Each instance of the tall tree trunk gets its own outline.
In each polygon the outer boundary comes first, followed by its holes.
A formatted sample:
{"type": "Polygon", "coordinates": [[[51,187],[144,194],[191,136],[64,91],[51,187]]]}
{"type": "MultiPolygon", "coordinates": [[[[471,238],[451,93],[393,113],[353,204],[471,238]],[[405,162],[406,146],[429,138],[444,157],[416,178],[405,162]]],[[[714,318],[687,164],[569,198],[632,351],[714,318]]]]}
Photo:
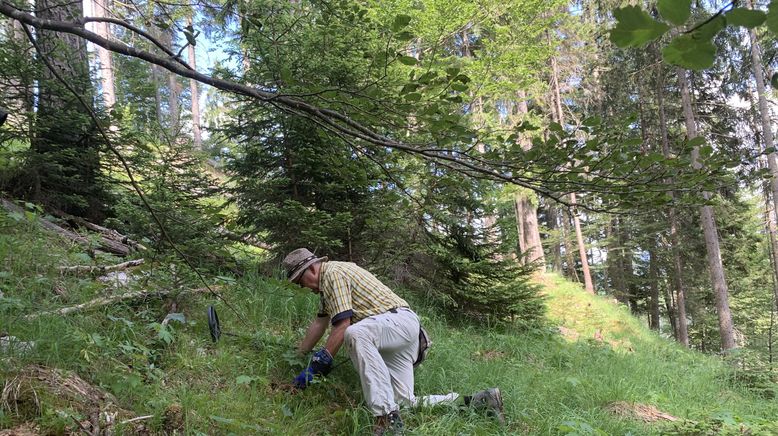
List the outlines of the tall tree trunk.
{"type": "MultiPolygon", "coordinates": [[[[116,104],[114,69],[113,68],[112,54],[110,51],[100,46],[96,46],[97,53],[100,66],[99,70],[99,74],[101,85],[101,92],[103,103],[106,109],[109,110],[116,104]]],[[[107,0],[93,0],[93,12],[96,17],[108,17],[107,0]]],[[[108,23],[102,22],[95,22],[95,33],[107,39],[111,39],[111,31],[108,23]]]]}
{"type": "MultiPolygon", "coordinates": [[[[5,78],[7,85],[0,86],[0,98],[5,106],[3,107],[8,113],[7,125],[11,125],[16,129],[22,131],[26,130],[29,136],[33,131],[33,77],[17,77],[13,75],[5,78]]],[[[30,49],[30,45],[19,21],[10,19],[5,22],[5,30],[7,37],[7,43],[13,47],[15,56],[26,56],[30,49]]]]}
{"type": "Polygon", "coordinates": [[[571,212],[575,231],[577,244],[582,266],[582,273],[584,277],[584,284],[586,292],[587,292],[593,295],[595,294],[593,283],[591,275],[582,231],[577,211],[577,202],[575,193],[570,193],[570,202],[572,206],[571,212]]]}
{"type": "Polygon", "coordinates": [[[614,217],[610,220],[606,226],[606,236],[608,241],[606,262],[609,281],[608,286],[615,299],[621,303],[628,304],[626,279],[624,279],[623,256],[621,248],[621,236],[619,219],[614,217]]]}
{"type": "MultiPolygon", "coordinates": [[[[162,79],[163,75],[162,68],[154,64],[150,64],[151,72],[151,76],[155,92],[155,104],[157,123],[161,129],[165,124],[165,118],[163,110],[163,104],[162,87],[163,89],[162,79]]],[[[158,40],[163,41],[163,31],[156,26],[152,25],[150,29],[150,34],[158,40]]]]}
{"type": "MultiPolygon", "coordinates": [[[[540,271],[545,271],[545,256],[540,235],[537,213],[537,207],[531,200],[528,194],[519,191],[514,198],[514,202],[516,211],[517,227],[520,231],[518,238],[522,253],[526,253],[523,258],[530,263],[535,263],[540,271]]],[[[516,104],[516,108],[518,117],[517,122],[523,121],[528,113],[528,108],[524,91],[517,93],[518,100],[516,104]]],[[[522,149],[526,151],[531,148],[531,142],[529,138],[523,137],[519,139],[522,149]]]]}
{"type": "MultiPolygon", "coordinates": [[[[70,89],[74,91],[87,103],[92,102],[92,89],[85,41],[78,36],[38,29],[36,38],[43,54],[57,72],[68,85],[69,89],[46,67],[41,68],[34,140],[31,147],[34,154],[29,163],[35,176],[33,182],[34,196],[40,201],[72,214],[97,219],[103,219],[105,194],[103,186],[99,181],[100,173],[99,146],[94,136],[94,127],[88,111],[70,89]]],[[[35,6],[39,18],[56,21],[77,21],[83,17],[82,3],[62,0],[37,0],[35,6]]]]}
{"type": "MultiPolygon", "coordinates": [[[[676,340],[685,346],[689,347],[688,326],[685,299],[685,289],[683,277],[683,268],[680,250],[680,239],[678,231],[677,214],[675,207],[671,206],[667,209],[672,259],[672,284],[675,296],[674,312],[671,321],[676,340]]],[[[671,156],[664,100],[665,86],[665,74],[662,62],[657,62],[657,101],[659,120],[660,136],[663,156],[667,159],[671,156]]],[[[656,59],[660,59],[656,46],[652,45],[656,59]]],[[[671,198],[675,199],[675,193],[670,191],[671,198]]]]}
{"type": "MultiPolygon", "coordinates": [[[[721,258],[721,254],[715,219],[712,207],[706,205],[701,208],[701,221],[705,240],[710,276],[714,292],[714,298],[718,317],[722,351],[728,351],[736,347],[731,313],[729,305],[728,287],[721,258]]],[[[681,93],[687,138],[691,139],[698,136],[689,83],[685,70],[677,69],[681,93]]],[[[697,170],[703,166],[699,161],[699,147],[695,147],[692,151],[692,164],[697,170]]],[[[707,201],[711,197],[710,193],[704,191],[703,196],[707,201]]]]}
{"type": "Polygon", "coordinates": [[[674,338],[679,342],[679,336],[677,320],[677,312],[675,303],[673,300],[673,296],[669,288],[670,288],[669,284],[665,287],[663,289],[665,303],[665,307],[667,312],[669,321],[671,326],[674,338]]]}
{"type": "MultiPolygon", "coordinates": [[[[570,193],[569,197],[571,208],[571,213],[573,221],[580,260],[582,265],[582,273],[584,277],[584,284],[586,292],[593,294],[595,293],[592,279],[586,254],[586,249],[577,209],[577,199],[575,193],[570,193]]],[[[554,105],[554,111],[556,114],[556,120],[560,125],[564,126],[565,120],[561,95],[556,58],[552,56],[551,61],[552,78],[551,83],[552,98],[554,105]]]]}
{"type": "MultiPolygon", "coordinates": [[[[179,134],[180,124],[180,105],[179,101],[181,92],[181,85],[179,84],[177,75],[172,73],[167,73],[168,83],[168,111],[170,134],[173,139],[179,134]]],[[[161,42],[166,46],[174,50],[175,35],[174,34],[174,28],[172,25],[170,29],[162,31],[161,42]]]]}
{"type": "Polygon", "coordinates": [[[574,253],[570,239],[570,219],[567,213],[563,212],[561,217],[562,219],[562,238],[564,242],[566,260],[567,272],[568,277],[580,283],[580,278],[578,276],[574,253]]]}
{"type": "MultiPolygon", "coordinates": [[[[752,67],[757,89],[759,111],[762,127],[762,136],[764,140],[764,148],[767,149],[774,147],[774,138],[770,116],[770,109],[768,105],[767,97],[768,93],[766,83],[766,78],[762,64],[762,59],[761,48],[754,30],[750,29],[748,33],[751,46],[752,67]]],[[[778,222],[778,208],[776,206],[778,199],[778,156],[776,152],[772,152],[767,155],[768,167],[772,176],[771,181],[771,188],[773,218],[767,222],[778,222]]],[[[770,232],[767,234],[771,239],[771,245],[774,250],[778,250],[775,243],[774,233],[770,232]]],[[[778,279],[778,261],[774,266],[774,274],[778,279]]],[[[749,9],[753,7],[752,0],[746,0],[746,4],[749,9]]],[[[775,295],[776,301],[778,301],[778,289],[775,295]]]]}
{"type": "Polygon", "coordinates": [[[649,328],[656,331],[660,331],[660,312],[658,279],[658,266],[656,243],[656,239],[652,238],[651,243],[650,241],[651,246],[648,251],[649,253],[649,266],[648,273],[650,285],[649,305],[649,328]]]}
{"type": "MultiPolygon", "coordinates": [[[[192,123],[194,148],[198,149],[202,149],[201,124],[200,122],[201,118],[199,103],[199,98],[198,83],[195,79],[190,79],[191,107],[192,123]]],[[[188,47],[188,51],[189,65],[194,69],[196,69],[196,65],[195,46],[190,44],[188,47]]],[[[187,17],[187,23],[189,26],[193,26],[193,17],[187,17]]]]}
{"type": "Polygon", "coordinates": [[[552,232],[556,232],[559,236],[559,241],[550,245],[549,249],[551,257],[551,265],[552,271],[562,274],[563,270],[561,248],[564,242],[564,235],[563,230],[559,225],[559,209],[554,204],[548,203],[546,210],[547,222],[549,230],[552,232]]]}

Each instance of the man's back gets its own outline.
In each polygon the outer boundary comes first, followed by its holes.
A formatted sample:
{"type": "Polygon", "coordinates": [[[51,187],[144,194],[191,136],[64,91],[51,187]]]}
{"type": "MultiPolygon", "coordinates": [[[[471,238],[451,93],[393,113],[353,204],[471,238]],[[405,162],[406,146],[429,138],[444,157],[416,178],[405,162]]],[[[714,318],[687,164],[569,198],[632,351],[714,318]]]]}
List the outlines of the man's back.
{"type": "Polygon", "coordinates": [[[345,313],[351,310],[350,317],[354,323],[370,316],[377,315],[399,307],[409,307],[408,303],[397,295],[370,272],[350,262],[343,262],[332,261],[322,263],[319,287],[321,294],[322,304],[320,310],[332,317],[345,317],[345,313]]]}

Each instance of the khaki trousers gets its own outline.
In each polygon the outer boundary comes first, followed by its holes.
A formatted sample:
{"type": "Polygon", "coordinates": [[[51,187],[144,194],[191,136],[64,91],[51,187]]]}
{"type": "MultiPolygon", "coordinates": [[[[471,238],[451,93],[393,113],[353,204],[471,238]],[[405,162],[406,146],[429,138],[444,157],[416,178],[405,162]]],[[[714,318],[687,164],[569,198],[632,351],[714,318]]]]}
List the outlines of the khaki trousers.
{"type": "Polygon", "coordinates": [[[352,362],[360,377],[364,398],[368,408],[374,416],[382,416],[398,409],[400,405],[413,406],[423,403],[429,405],[441,402],[457,400],[458,394],[428,396],[419,401],[414,395],[414,380],[413,363],[417,356],[418,349],[419,317],[409,308],[398,308],[396,313],[390,312],[366,318],[348,327],[345,333],[345,343],[352,362]]]}

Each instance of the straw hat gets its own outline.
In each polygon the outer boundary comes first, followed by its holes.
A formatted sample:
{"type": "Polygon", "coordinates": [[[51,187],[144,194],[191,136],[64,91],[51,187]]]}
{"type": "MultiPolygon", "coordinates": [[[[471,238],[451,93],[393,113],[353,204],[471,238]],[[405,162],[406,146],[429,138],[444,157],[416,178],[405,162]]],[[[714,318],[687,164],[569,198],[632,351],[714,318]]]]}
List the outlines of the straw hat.
{"type": "Polygon", "coordinates": [[[297,281],[306,269],[315,263],[319,262],[328,261],[327,257],[317,257],[306,248],[299,248],[287,254],[282,263],[283,267],[287,273],[287,278],[291,281],[296,283],[297,281]]]}

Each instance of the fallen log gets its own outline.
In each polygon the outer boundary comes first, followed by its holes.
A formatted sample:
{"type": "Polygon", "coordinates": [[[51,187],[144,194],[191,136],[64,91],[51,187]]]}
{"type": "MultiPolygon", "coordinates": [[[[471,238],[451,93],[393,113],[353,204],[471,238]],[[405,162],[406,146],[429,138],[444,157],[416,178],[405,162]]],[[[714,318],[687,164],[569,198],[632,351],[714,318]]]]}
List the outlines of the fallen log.
{"type": "Polygon", "coordinates": [[[145,246],[136,241],[135,241],[113,229],[110,229],[90,222],[82,218],[71,215],[57,209],[50,211],[53,215],[79,226],[81,226],[93,231],[99,233],[106,238],[131,247],[139,251],[147,250],[145,246]]]}
{"type": "Polygon", "coordinates": [[[177,295],[203,293],[210,292],[206,287],[186,290],[172,290],[168,289],[164,290],[152,291],[145,290],[135,291],[110,296],[97,298],[84,303],[55,310],[46,311],[30,314],[25,316],[25,320],[34,320],[42,316],[53,315],[62,316],[93,309],[106,306],[115,303],[128,300],[137,300],[152,297],[161,298],[172,294],[177,295]]]}
{"type": "MultiPolygon", "coordinates": [[[[36,220],[41,226],[55,233],[64,238],[75,242],[91,249],[92,243],[89,239],[74,232],[66,229],[43,218],[36,220]]],[[[102,250],[109,253],[123,257],[128,255],[130,251],[130,247],[120,242],[101,236],[98,246],[102,250]]],[[[24,215],[24,209],[10,201],[0,197],[0,204],[6,210],[24,215]]]]}
{"type": "Polygon", "coordinates": [[[59,268],[60,273],[67,274],[104,274],[110,272],[122,270],[142,265],[145,259],[141,259],[133,260],[114,265],[104,266],[91,266],[87,265],[65,266],[59,268]]]}

